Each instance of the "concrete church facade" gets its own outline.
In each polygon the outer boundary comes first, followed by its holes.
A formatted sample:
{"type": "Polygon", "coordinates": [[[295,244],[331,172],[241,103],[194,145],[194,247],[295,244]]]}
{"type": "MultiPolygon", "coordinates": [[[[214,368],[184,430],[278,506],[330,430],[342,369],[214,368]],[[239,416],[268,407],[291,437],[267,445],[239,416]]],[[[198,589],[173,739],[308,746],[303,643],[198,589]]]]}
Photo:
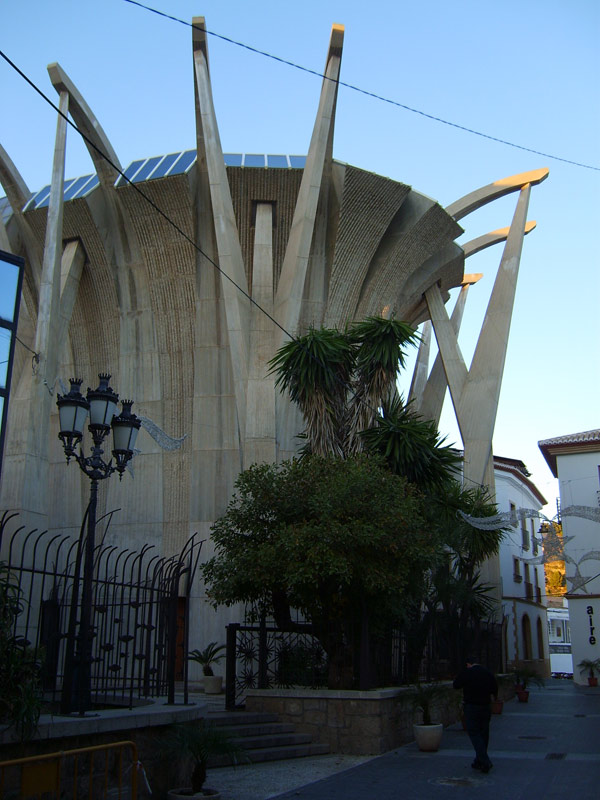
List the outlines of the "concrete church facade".
{"type": "MultiPolygon", "coordinates": [[[[211,554],[210,527],[227,506],[238,472],[255,462],[277,462],[294,454],[302,422],[296,410],[277,391],[266,364],[286,338],[304,332],[311,325],[335,326],[371,315],[394,316],[425,327],[411,394],[422,414],[438,422],[445,390],[449,387],[464,443],[466,480],[493,485],[492,437],[524,235],[536,225],[526,221],[531,188],[548,177],[546,168],[499,180],[466,196],[445,208],[406,185],[339,162],[333,159],[333,134],[344,30],[333,26],[317,115],[306,160],[266,161],[256,168],[223,155],[213,103],[203,17],[193,20],[193,58],[197,136],[195,151],[136,162],[128,169],[133,186],[120,177],[121,164],[101,126],[74,84],[57,63],[47,68],[63,114],[70,115],[84,136],[97,174],[86,181],[64,182],[67,121],[58,116],[52,183],[45,193],[32,194],[8,155],[0,146],[0,181],[6,194],[0,226],[0,248],[26,258],[18,338],[38,355],[32,369],[31,354],[21,346],[15,358],[0,498],[0,508],[19,511],[24,526],[77,535],[87,503],[89,484],[76,467],[67,468],[59,440],[56,393],[71,375],[94,387],[98,372],[110,372],[114,389],[135,402],[134,410],[180,441],[165,448],[149,436],[139,436],[133,479],[106,481],[101,491],[99,512],[119,508],[108,536],[137,550],[149,542],[164,554],[177,552],[195,530],[205,542],[203,556],[211,554]],[[465,258],[493,244],[504,244],[498,275],[471,368],[466,367],[457,340],[464,303],[478,275],[465,274],[465,258]],[[513,191],[518,195],[513,224],[458,245],[459,221],[479,207],[513,191]],[[463,287],[451,318],[445,308],[450,288],[463,287]],[[441,352],[429,372],[428,355],[432,329],[441,352]]],[[[223,639],[223,620],[199,602],[193,616],[205,639],[223,639]]],[[[489,576],[499,582],[497,566],[489,576]]]]}

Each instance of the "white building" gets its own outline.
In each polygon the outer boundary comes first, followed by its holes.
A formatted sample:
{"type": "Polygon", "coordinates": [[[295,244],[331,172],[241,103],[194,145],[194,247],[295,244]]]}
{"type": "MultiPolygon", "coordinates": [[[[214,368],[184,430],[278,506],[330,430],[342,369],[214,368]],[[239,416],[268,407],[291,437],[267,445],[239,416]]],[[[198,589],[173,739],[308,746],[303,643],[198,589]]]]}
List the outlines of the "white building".
{"type": "Polygon", "coordinates": [[[540,521],[537,516],[523,516],[518,510],[527,509],[537,513],[547,502],[530,478],[524,463],[519,460],[494,456],[494,470],[496,490],[496,501],[499,511],[514,514],[514,523],[502,542],[499,553],[504,632],[503,648],[508,668],[516,664],[529,666],[545,677],[550,674],[550,663],[547,615],[545,603],[545,589],[544,568],[541,562],[542,546],[539,534],[540,521]]]}
{"type": "Polygon", "coordinates": [[[600,524],[599,496],[600,484],[600,428],[540,441],[538,445],[554,476],[558,478],[561,503],[567,586],[570,622],[574,680],[584,685],[587,681],[587,672],[581,674],[577,666],[583,659],[594,660],[600,658],[600,524]]]}

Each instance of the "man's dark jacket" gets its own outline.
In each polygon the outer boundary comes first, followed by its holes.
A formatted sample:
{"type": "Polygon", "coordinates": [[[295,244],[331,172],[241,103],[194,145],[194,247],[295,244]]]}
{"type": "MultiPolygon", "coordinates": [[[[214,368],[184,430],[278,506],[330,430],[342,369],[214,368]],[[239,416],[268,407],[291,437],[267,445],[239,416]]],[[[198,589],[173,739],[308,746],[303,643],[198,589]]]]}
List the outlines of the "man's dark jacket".
{"type": "Polygon", "coordinates": [[[454,680],[453,685],[455,689],[463,689],[464,702],[469,704],[478,705],[486,705],[490,703],[490,695],[496,697],[498,692],[498,688],[496,680],[493,674],[486,668],[478,664],[474,664],[469,667],[465,667],[454,680]]]}

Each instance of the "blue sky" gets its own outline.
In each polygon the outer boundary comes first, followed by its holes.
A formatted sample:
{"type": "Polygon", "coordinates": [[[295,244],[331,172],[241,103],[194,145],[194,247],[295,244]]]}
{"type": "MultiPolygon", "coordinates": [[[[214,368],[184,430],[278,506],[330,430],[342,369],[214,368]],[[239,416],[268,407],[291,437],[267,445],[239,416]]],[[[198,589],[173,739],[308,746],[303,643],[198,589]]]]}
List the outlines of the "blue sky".
{"type": "MultiPolygon", "coordinates": [[[[332,22],[346,25],[341,80],[432,115],[548,154],[600,167],[599,55],[600,5],[594,0],[504,0],[406,3],[376,0],[368,4],[347,0],[307,0],[302,3],[233,0],[148,0],[148,4],[189,22],[194,15],[205,15],[208,29],[309,68],[322,72],[332,22]]],[[[525,240],[494,444],[496,454],[524,460],[535,482],[552,505],[558,489],[537,447],[537,440],[599,427],[599,257],[595,233],[600,222],[599,173],[493,142],[341,87],[335,128],[334,157],[409,184],[446,205],[475,188],[506,176],[547,165],[551,176],[532,192],[529,215],[539,226],[525,240]]],[[[0,4],[0,48],[55,102],[57,98],[47,76],[46,65],[57,60],[78,87],[102,125],[124,167],[136,158],[193,148],[195,143],[191,30],[120,0],[97,3],[81,0],[22,0],[0,4]]],[[[225,152],[306,154],[320,90],[319,78],[209,36],[212,87],[225,152]]],[[[56,114],[4,61],[0,60],[1,103],[0,140],[32,191],[50,182],[56,114]]],[[[485,273],[481,282],[471,290],[459,342],[469,365],[502,251],[497,246],[468,260],[467,271],[485,273]]],[[[511,223],[516,197],[512,195],[464,219],[465,241],[511,223]]],[[[90,159],[74,131],[68,131],[67,178],[92,172],[90,159]]],[[[452,441],[460,442],[448,400],[440,427],[452,441]]]]}

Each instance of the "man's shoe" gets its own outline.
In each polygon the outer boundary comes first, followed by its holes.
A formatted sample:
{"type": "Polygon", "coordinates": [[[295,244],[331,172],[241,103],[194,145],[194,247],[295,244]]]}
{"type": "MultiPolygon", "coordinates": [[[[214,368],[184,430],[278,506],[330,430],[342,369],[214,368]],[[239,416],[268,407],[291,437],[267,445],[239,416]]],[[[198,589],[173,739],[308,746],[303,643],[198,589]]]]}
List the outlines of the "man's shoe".
{"type": "Polygon", "coordinates": [[[489,773],[490,769],[491,769],[493,765],[491,762],[487,765],[482,765],[478,768],[485,774],[489,773]]]}
{"type": "Polygon", "coordinates": [[[471,765],[472,769],[477,769],[477,770],[481,769],[481,764],[477,759],[473,761],[471,765]]]}

